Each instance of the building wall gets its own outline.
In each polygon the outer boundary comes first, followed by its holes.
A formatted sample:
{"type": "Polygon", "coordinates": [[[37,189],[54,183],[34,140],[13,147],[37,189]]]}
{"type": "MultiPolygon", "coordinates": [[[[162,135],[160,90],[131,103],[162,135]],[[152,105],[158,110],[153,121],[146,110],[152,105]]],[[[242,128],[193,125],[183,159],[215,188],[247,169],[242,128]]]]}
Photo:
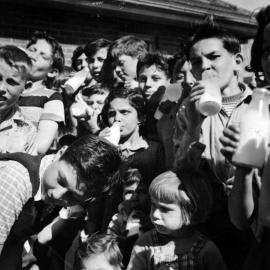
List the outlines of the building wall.
{"type": "Polygon", "coordinates": [[[146,40],[150,45],[152,49],[158,49],[166,51],[171,54],[175,53],[181,42],[181,40],[186,39],[187,33],[178,26],[166,26],[155,23],[149,23],[104,16],[94,13],[84,12],[77,8],[73,10],[56,7],[52,8],[40,6],[29,6],[21,4],[4,3],[0,3],[1,14],[0,21],[0,44],[13,44],[21,46],[25,46],[26,42],[35,30],[45,30],[56,38],[63,46],[66,59],[66,64],[70,64],[70,58],[74,49],[79,45],[84,44],[91,40],[102,37],[112,40],[126,34],[134,34],[146,40]]]}

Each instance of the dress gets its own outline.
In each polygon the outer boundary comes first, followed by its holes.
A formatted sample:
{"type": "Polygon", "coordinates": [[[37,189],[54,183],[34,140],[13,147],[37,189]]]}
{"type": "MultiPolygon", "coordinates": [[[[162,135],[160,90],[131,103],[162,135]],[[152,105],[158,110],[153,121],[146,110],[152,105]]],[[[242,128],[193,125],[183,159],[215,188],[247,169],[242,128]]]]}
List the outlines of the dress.
{"type": "Polygon", "coordinates": [[[211,269],[217,269],[222,270],[226,269],[224,262],[220,253],[216,246],[204,236],[198,233],[196,238],[190,249],[181,250],[177,244],[182,239],[174,239],[164,235],[159,234],[154,228],[140,237],[134,247],[130,261],[127,270],[139,269],[142,270],[146,269],[161,270],[169,269],[167,270],[179,269],[183,270],[204,269],[210,270],[211,269]]]}

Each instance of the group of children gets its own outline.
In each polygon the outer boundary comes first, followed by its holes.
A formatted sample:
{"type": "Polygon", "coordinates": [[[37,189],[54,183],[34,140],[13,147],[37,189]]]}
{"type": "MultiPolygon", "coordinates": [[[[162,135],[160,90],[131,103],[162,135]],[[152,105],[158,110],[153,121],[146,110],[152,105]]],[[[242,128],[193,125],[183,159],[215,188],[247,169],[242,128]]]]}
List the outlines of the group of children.
{"type": "MultiPolygon", "coordinates": [[[[236,125],[243,116],[252,96],[252,90],[242,81],[243,61],[239,39],[208,20],[197,28],[184,49],[173,57],[159,52],[149,52],[146,42],[134,36],[124,36],[112,42],[102,37],[74,50],[71,67],[64,67],[64,55],[60,44],[52,37],[42,32],[36,32],[24,49],[9,45],[0,47],[0,195],[0,269],[22,269],[22,253],[28,253],[30,242],[36,259],[27,260],[23,255],[25,269],[65,269],[65,261],[72,262],[66,255],[76,237],[80,244],[70,269],[99,270],[146,269],[251,269],[251,258],[255,258],[252,269],[266,269],[269,264],[265,250],[258,255],[262,247],[266,248],[268,243],[269,211],[269,160],[265,165],[264,171],[233,166],[230,160],[239,142],[239,129],[236,125]],[[205,91],[204,76],[210,77],[219,87],[222,98],[222,108],[215,116],[205,116],[198,111],[198,102],[205,91]],[[115,125],[119,127],[117,136],[114,130],[115,125]]],[[[257,85],[269,84],[270,49],[270,5],[258,13],[259,28],[252,50],[252,67],[257,75],[262,71],[265,79],[257,85]]]]}

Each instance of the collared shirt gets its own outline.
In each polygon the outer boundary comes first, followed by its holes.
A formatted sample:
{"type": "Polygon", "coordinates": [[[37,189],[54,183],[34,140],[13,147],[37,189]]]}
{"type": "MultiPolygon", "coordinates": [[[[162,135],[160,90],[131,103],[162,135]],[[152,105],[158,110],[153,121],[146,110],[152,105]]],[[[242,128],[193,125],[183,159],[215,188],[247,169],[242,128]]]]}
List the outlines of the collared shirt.
{"type": "Polygon", "coordinates": [[[31,122],[25,119],[18,107],[14,107],[15,112],[12,117],[0,123],[0,152],[2,153],[25,152],[33,155],[37,154],[37,149],[35,141],[37,132],[35,125],[31,122]]]}
{"type": "Polygon", "coordinates": [[[42,81],[35,82],[23,92],[19,101],[19,105],[24,116],[28,119],[33,121],[37,126],[40,120],[50,120],[58,123],[65,121],[64,114],[64,108],[62,96],[59,92],[51,90],[45,87],[42,83],[42,81]]]}
{"type": "MultiPolygon", "coordinates": [[[[20,163],[16,161],[12,160],[1,160],[0,163],[0,224],[0,244],[4,244],[14,223],[18,217],[21,212],[23,207],[32,196],[32,186],[28,170],[20,163]]],[[[40,180],[45,170],[55,159],[55,155],[50,155],[45,157],[41,160],[39,175],[40,173],[40,180]]],[[[42,196],[37,196],[36,200],[42,196]]],[[[40,188],[37,194],[40,194],[40,188]]]]}
{"type": "Polygon", "coordinates": [[[128,157],[134,154],[141,149],[146,149],[149,147],[148,143],[144,140],[142,136],[139,135],[139,133],[134,133],[133,137],[129,140],[119,145],[119,147],[123,156],[128,157]]]}

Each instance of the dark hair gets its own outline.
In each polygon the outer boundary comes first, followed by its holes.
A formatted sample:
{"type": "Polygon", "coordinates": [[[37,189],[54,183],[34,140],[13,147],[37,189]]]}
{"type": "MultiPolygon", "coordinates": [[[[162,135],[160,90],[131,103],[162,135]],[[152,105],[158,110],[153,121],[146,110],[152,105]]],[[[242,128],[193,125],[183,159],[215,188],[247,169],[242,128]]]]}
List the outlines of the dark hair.
{"type": "Polygon", "coordinates": [[[139,121],[140,121],[142,125],[145,121],[146,115],[146,100],[142,93],[142,91],[138,88],[132,89],[128,89],[123,86],[121,86],[112,90],[106,99],[101,113],[102,120],[105,125],[105,126],[109,126],[108,119],[108,113],[110,106],[111,101],[112,101],[117,98],[127,99],[130,105],[136,109],[138,116],[139,121]]]}
{"type": "Polygon", "coordinates": [[[109,48],[110,44],[111,46],[111,41],[110,41],[106,39],[101,38],[90,42],[86,44],[84,48],[84,52],[88,58],[90,58],[97,53],[97,51],[103,48],[109,48]]]}
{"type": "Polygon", "coordinates": [[[187,52],[177,52],[173,57],[169,59],[169,67],[170,79],[171,77],[173,81],[174,80],[174,76],[177,70],[181,69],[187,60],[186,53],[187,52]]]}
{"type": "Polygon", "coordinates": [[[115,270],[120,270],[122,265],[122,261],[123,257],[119,248],[116,240],[116,236],[109,234],[92,234],[92,235],[88,237],[86,242],[80,246],[78,250],[77,249],[77,254],[79,258],[81,261],[85,259],[86,259],[92,255],[104,254],[104,255],[108,262],[113,268],[115,270]]]}
{"type": "Polygon", "coordinates": [[[79,178],[82,181],[86,184],[88,192],[94,197],[99,196],[102,192],[106,192],[110,190],[113,186],[117,185],[120,178],[116,177],[122,163],[121,157],[117,148],[108,142],[107,140],[97,136],[92,135],[88,135],[80,138],[70,145],[68,149],[63,154],[60,159],[65,161],[73,166],[76,171],[79,178]]]}
{"type": "Polygon", "coordinates": [[[61,46],[57,40],[53,37],[49,35],[44,31],[36,31],[32,37],[31,38],[26,47],[28,48],[32,45],[37,43],[37,41],[43,39],[47,41],[50,45],[52,49],[52,60],[53,58],[52,68],[57,69],[60,73],[63,70],[65,62],[64,54],[61,46]]]}
{"type": "Polygon", "coordinates": [[[83,96],[88,96],[88,97],[93,95],[96,94],[102,94],[100,95],[107,93],[111,92],[110,91],[110,89],[107,85],[103,84],[97,83],[96,84],[89,86],[83,87],[81,91],[83,96]]]}
{"type": "Polygon", "coordinates": [[[143,40],[135,36],[131,35],[127,35],[120,38],[116,40],[112,43],[110,52],[112,57],[115,61],[119,56],[123,55],[127,55],[132,57],[136,57],[138,58],[143,57],[146,55],[148,51],[148,47],[147,43],[143,40]]]}
{"type": "Polygon", "coordinates": [[[77,68],[77,64],[76,62],[79,57],[84,53],[84,50],[82,46],[78,46],[73,52],[73,54],[71,58],[71,65],[74,70],[78,71],[77,68]]]}
{"type": "Polygon", "coordinates": [[[253,70],[253,71],[258,72],[263,71],[261,64],[262,57],[263,53],[263,47],[262,49],[263,43],[263,35],[265,27],[269,22],[270,24],[270,5],[268,5],[260,10],[256,17],[258,24],[258,29],[252,46],[251,51],[251,66],[253,70]]]}
{"type": "Polygon", "coordinates": [[[207,17],[205,21],[204,22],[200,24],[195,26],[194,29],[195,34],[192,36],[187,45],[187,58],[189,59],[190,50],[193,46],[193,45],[199,41],[206,39],[212,38],[216,38],[221,40],[225,49],[232,54],[236,54],[241,52],[241,50],[240,41],[231,33],[227,32],[227,30],[226,30],[215,23],[212,17],[207,17]]]}
{"type": "Polygon", "coordinates": [[[16,69],[26,81],[28,77],[30,70],[32,66],[31,60],[25,52],[17,47],[12,45],[8,45],[4,46],[0,46],[0,57],[1,58],[11,67],[16,69]]]}
{"type": "Polygon", "coordinates": [[[123,184],[125,187],[130,186],[136,183],[140,183],[142,177],[141,174],[138,169],[134,168],[127,168],[123,173],[123,184]]]}
{"type": "Polygon", "coordinates": [[[169,66],[169,61],[170,57],[166,56],[166,55],[159,52],[154,52],[156,53],[149,53],[144,56],[144,57],[139,59],[137,65],[137,77],[139,77],[139,73],[142,67],[149,67],[153,65],[154,65],[160,69],[165,73],[167,77],[170,77],[169,66]]]}

